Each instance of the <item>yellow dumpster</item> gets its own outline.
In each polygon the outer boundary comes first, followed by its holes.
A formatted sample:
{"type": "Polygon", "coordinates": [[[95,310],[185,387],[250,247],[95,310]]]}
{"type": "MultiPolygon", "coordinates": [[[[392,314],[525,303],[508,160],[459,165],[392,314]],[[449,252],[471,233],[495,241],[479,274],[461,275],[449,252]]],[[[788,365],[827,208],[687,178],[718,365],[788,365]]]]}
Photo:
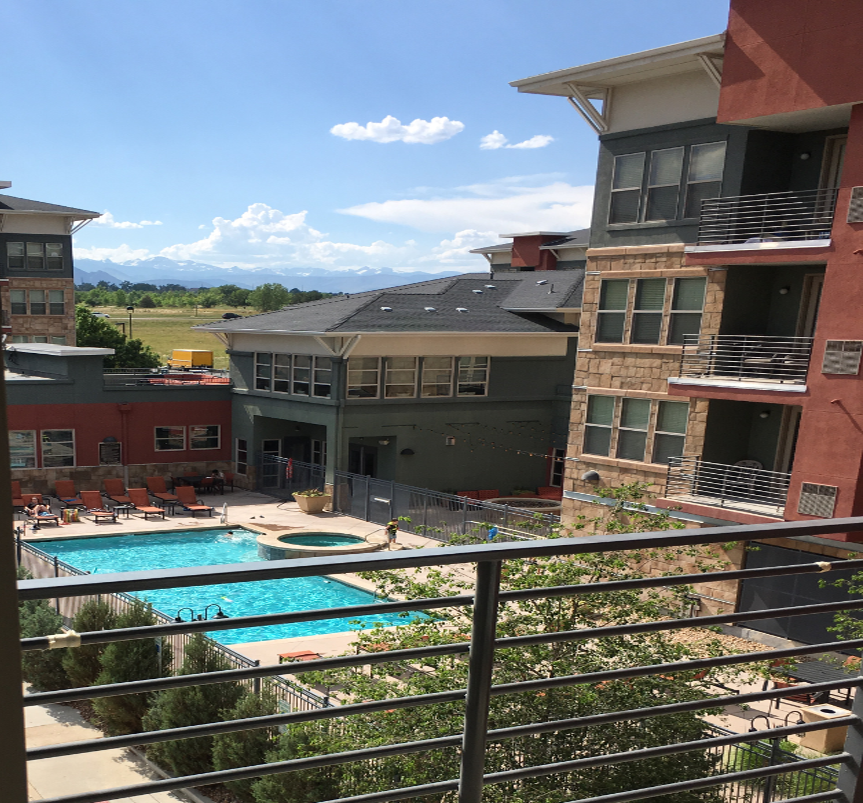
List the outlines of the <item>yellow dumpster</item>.
{"type": "Polygon", "coordinates": [[[168,366],[172,368],[213,368],[213,352],[206,350],[180,349],[173,349],[172,356],[168,361],[168,366]]]}

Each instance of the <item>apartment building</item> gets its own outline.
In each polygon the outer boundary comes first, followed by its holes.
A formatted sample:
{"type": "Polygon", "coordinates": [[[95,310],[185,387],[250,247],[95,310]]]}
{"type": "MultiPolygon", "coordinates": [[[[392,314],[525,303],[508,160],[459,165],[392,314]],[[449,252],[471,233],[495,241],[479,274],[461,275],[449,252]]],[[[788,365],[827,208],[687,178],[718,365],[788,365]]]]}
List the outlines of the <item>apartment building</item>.
{"type": "MultiPolygon", "coordinates": [[[[75,346],[75,330],[72,234],[91,220],[99,217],[100,213],[0,194],[0,328],[8,343],[46,343],[75,346]]],[[[0,182],[0,189],[10,189],[11,181],[0,182]]]]}

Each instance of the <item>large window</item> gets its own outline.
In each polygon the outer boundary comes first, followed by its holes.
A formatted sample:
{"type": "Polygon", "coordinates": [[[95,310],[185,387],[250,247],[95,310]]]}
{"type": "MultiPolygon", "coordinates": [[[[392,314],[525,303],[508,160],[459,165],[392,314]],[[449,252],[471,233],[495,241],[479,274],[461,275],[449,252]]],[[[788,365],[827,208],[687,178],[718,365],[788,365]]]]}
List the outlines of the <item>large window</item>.
{"type": "Polygon", "coordinates": [[[312,395],[319,398],[331,398],[332,373],[332,358],[316,356],[314,359],[314,366],[312,395]]]}
{"type": "Polygon", "coordinates": [[[699,335],[701,327],[706,285],[706,279],[701,277],[676,278],[672,300],[669,330],[667,340],[668,344],[682,345],[686,335],[699,335]]]}
{"type": "Polygon", "coordinates": [[[586,419],[584,431],[583,453],[605,456],[610,454],[611,440],[615,409],[616,397],[610,396],[590,395],[588,399],[586,419]]]}
{"type": "Polygon", "coordinates": [[[66,429],[59,430],[41,430],[42,464],[43,468],[58,467],[67,467],[75,465],[75,455],[74,430],[66,429]]]}
{"type": "Polygon", "coordinates": [[[658,407],[654,438],[652,463],[668,464],[669,458],[683,455],[689,408],[688,402],[681,402],[659,401],[658,407]]]}
{"type": "Polygon", "coordinates": [[[679,147],[651,152],[651,160],[647,190],[647,198],[644,219],[648,221],[657,221],[672,220],[678,217],[679,189],[685,148],[679,147]]]}
{"type": "Polygon", "coordinates": [[[386,359],[385,382],[385,398],[413,398],[416,394],[416,386],[418,358],[414,357],[391,357],[386,359]]]}
{"type": "Polygon", "coordinates": [[[26,290],[12,289],[10,293],[11,314],[26,315],[27,313],[27,297],[26,290]]]}
{"type": "Polygon", "coordinates": [[[273,379],[272,388],[274,392],[285,393],[290,393],[291,374],[292,364],[291,355],[285,354],[273,354],[273,379]]]}
{"type": "Polygon", "coordinates": [[[380,358],[374,357],[349,358],[347,374],[347,398],[378,398],[379,394],[380,368],[380,358]]]}
{"type": "Polygon", "coordinates": [[[616,456],[621,459],[640,461],[644,461],[647,436],[650,421],[651,401],[647,399],[622,398],[616,456]]]}
{"type": "Polygon", "coordinates": [[[236,439],[235,444],[235,459],[236,471],[238,474],[245,475],[248,473],[248,444],[246,439],[236,439]]]}
{"type": "Polygon", "coordinates": [[[636,284],[636,292],[630,342],[638,344],[658,344],[660,340],[665,300],[666,280],[662,278],[656,279],[637,279],[636,284]]]}
{"type": "Polygon", "coordinates": [[[255,359],[255,389],[260,390],[270,390],[279,393],[307,396],[313,395],[320,398],[329,398],[331,393],[332,360],[328,357],[312,357],[308,355],[297,355],[277,353],[257,353],[255,359]]]}
{"type": "Polygon", "coordinates": [[[48,290],[49,312],[50,315],[65,315],[65,294],[63,290],[48,290]]]}
{"type": "Polygon", "coordinates": [[[629,279],[615,279],[613,280],[603,280],[601,284],[600,299],[597,318],[597,325],[595,338],[597,342],[623,343],[629,289],[629,279]]]}
{"type": "Polygon", "coordinates": [[[10,465],[12,469],[27,468],[36,468],[36,435],[35,431],[9,431],[10,465]]]}
{"type": "Polygon", "coordinates": [[[45,315],[47,311],[46,300],[46,290],[29,290],[30,312],[31,315],[45,315]]]}
{"type": "Polygon", "coordinates": [[[458,357],[457,396],[487,396],[488,385],[489,357],[458,357]]]}
{"type": "Polygon", "coordinates": [[[444,397],[452,395],[453,368],[454,357],[424,357],[422,368],[421,397],[444,397]]]}
{"type": "Polygon", "coordinates": [[[13,270],[31,270],[36,271],[51,270],[58,271],[63,269],[63,247],[61,243],[8,242],[6,248],[8,269],[13,270]]]}
{"type": "Polygon", "coordinates": [[[311,372],[312,357],[305,355],[293,355],[293,370],[292,393],[296,395],[310,396],[311,372]]]}
{"type": "Polygon", "coordinates": [[[616,156],[614,162],[609,223],[614,224],[634,223],[638,221],[642,190],[645,156],[644,152],[638,153],[616,156]]]}
{"type": "Polygon", "coordinates": [[[255,389],[260,390],[270,390],[272,381],[272,353],[256,353],[255,360],[255,389]]]}
{"type": "Polygon", "coordinates": [[[189,427],[189,442],[191,450],[211,450],[220,448],[220,425],[199,425],[189,427]]]}
{"type": "Polygon", "coordinates": [[[700,217],[701,203],[704,199],[714,198],[720,195],[725,158],[726,143],[709,143],[692,146],[687,180],[685,210],[684,217],[700,217]]]}
{"type": "Polygon", "coordinates": [[[155,451],[181,451],[185,449],[185,426],[165,426],[165,427],[155,427],[155,451]]]}

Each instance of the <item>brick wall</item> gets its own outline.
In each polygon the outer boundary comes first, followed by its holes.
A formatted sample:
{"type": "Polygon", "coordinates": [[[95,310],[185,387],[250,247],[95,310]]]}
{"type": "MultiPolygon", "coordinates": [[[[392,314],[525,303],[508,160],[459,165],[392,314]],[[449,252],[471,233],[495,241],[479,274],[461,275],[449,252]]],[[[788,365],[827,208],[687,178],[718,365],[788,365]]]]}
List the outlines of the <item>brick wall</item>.
{"type": "Polygon", "coordinates": [[[52,337],[66,337],[66,345],[76,346],[75,326],[74,280],[59,277],[45,278],[29,278],[11,277],[8,283],[0,284],[0,308],[11,311],[10,290],[64,290],[65,312],[64,316],[48,315],[10,315],[11,325],[10,339],[15,336],[26,336],[31,343],[35,336],[47,337],[50,344],[52,337]]]}

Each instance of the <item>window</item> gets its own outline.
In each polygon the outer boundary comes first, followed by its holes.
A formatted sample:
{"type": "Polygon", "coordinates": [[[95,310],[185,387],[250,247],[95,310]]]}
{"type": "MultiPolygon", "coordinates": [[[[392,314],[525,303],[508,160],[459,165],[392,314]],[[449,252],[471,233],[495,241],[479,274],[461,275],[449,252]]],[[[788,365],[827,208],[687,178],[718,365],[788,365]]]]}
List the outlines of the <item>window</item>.
{"type": "Polygon", "coordinates": [[[65,430],[41,430],[42,456],[42,468],[75,466],[74,430],[65,430]]]}
{"type": "Polygon", "coordinates": [[[63,290],[48,290],[49,314],[54,315],[65,315],[65,294],[63,290]]]}
{"type": "Polygon", "coordinates": [[[676,279],[674,288],[667,341],[668,345],[683,345],[686,335],[696,335],[700,333],[706,285],[706,279],[698,276],[693,278],[680,278],[676,279]]]}
{"type": "Polygon", "coordinates": [[[638,279],[636,283],[636,292],[630,342],[636,344],[659,344],[665,299],[666,279],[638,279]]]}
{"type": "Polygon", "coordinates": [[[10,293],[11,314],[27,315],[27,300],[26,291],[13,289],[10,293]]]}
{"type": "Polygon", "coordinates": [[[44,243],[34,243],[28,242],[26,245],[27,270],[42,270],[44,267],[44,243]]]}
{"type": "Polygon", "coordinates": [[[236,439],[235,444],[235,459],[236,471],[238,474],[245,475],[248,473],[248,444],[246,439],[236,439]]]}
{"type": "Polygon", "coordinates": [[[311,367],[312,359],[310,356],[298,355],[294,355],[293,360],[293,378],[292,393],[296,395],[310,396],[311,372],[311,367]]]}
{"type": "Polygon", "coordinates": [[[454,361],[453,357],[427,357],[423,359],[421,389],[421,397],[444,397],[452,395],[453,366],[454,361]]]}
{"type": "Polygon", "coordinates": [[[330,398],[331,394],[332,370],[332,362],[331,358],[325,357],[314,357],[314,363],[313,386],[313,396],[320,398],[330,398]]]}
{"type": "Polygon", "coordinates": [[[48,337],[46,336],[34,336],[33,339],[33,343],[47,343],[48,341],[48,337]]]}
{"type": "Polygon", "coordinates": [[[669,458],[683,455],[689,408],[688,402],[681,402],[659,401],[653,448],[653,463],[668,464],[669,458]]]}
{"type": "Polygon", "coordinates": [[[189,442],[191,450],[210,450],[220,448],[220,425],[204,425],[202,426],[189,426],[189,442]]]}
{"type": "Polygon", "coordinates": [[[46,315],[46,291],[42,290],[29,290],[30,312],[31,315],[46,315]]]}
{"type": "Polygon", "coordinates": [[[29,342],[28,336],[14,335],[10,338],[12,343],[25,343],[29,342]]]}
{"type": "Polygon", "coordinates": [[[416,385],[418,357],[391,357],[386,359],[385,384],[385,398],[413,398],[416,394],[416,385]]]}
{"type": "Polygon", "coordinates": [[[379,398],[380,359],[376,357],[360,357],[348,359],[347,396],[351,398],[379,398]]]}
{"type": "Polygon", "coordinates": [[[458,357],[458,371],[457,396],[487,396],[489,357],[458,357]]]}
{"type": "Polygon", "coordinates": [[[36,468],[36,435],[35,431],[9,431],[10,466],[12,469],[25,468],[36,468]]]}
{"type": "Polygon", "coordinates": [[[286,393],[290,393],[290,389],[292,362],[291,355],[283,354],[273,354],[273,381],[272,388],[274,392],[286,393]]]}
{"type": "Polygon", "coordinates": [[[551,454],[551,466],[549,478],[549,485],[553,487],[562,487],[565,471],[565,449],[553,448],[551,454]]]}
{"type": "Polygon", "coordinates": [[[618,224],[633,223],[638,222],[644,170],[645,152],[616,156],[614,162],[609,219],[609,224],[618,224]]]}
{"type": "Polygon", "coordinates": [[[272,354],[268,353],[256,353],[255,360],[255,389],[260,390],[270,390],[272,377],[272,354]]]}
{"type": "Polygon", "coordinates": [[[47,270],[62,270],[63,264],[62,243],[45,243],[46,263],[47,270]]]}
{"type": "Polygon", "coordinates": [[[651,401],[647,399],[623,398],[621,408],[616,457],[620,459],[644,461],[648,427],[650,421],[651,401]]]}
{"type": "Polygon", "coordinates": [[[22,242],[7,242],[7,261],[8,269],[13,270],[25,270],[25,244],[22,242]]]}
{"type": "Polygon", "coordinates": [[[39,271],[46,270],[63,270],[63,243],[8,242],[6,248],[8,269],[21,271],[25,269],[39,271]]]}
{"type": "Polygon", "coordinates": [[[612,396],[590,395],[588,399],[586,422],[584,429],[583,453],[608,456],[610,451],[612,428],[614,417],[616,399],[612,396]]]}
{"type": "Polygon", "coordinates": [[[600,342],[622,343],[623,341],[630,280],[626,279],[602,280],[595,341],[600,342]]]}
{"type": "Polygon", "coordinates": [[[67,345],[67,340],[66,336],[51,336],[51,343],[54,345],[67,345]]]}
{"type": "Polygon", "coordinates": [[[644,218],[647,221],[655,221],[672,220],[677,218],[679,192],[684,153],[683,147],[655,151],[651,153],[651,159],[647,192],[647,200],[644,218]]]}
{"type": "Polygon", "coordinates": [[[155,427],[155,451],[180,451],[185,449],[185,426],[155,427]]]}
{"type": "Polygon", "coordinates": [[[687,181],[684,217],[699,217],[701,212],[701,202],[705,199],[718,197],[720,193],[725,159],[726,143],[719,142],[691,146],[690,159],[687,181]]]}
{"type": "Polygon", "coordinates": [[[327,445],[325,440],[311,439],[311,458],[310,462],[315,465],[326,466],[327,445]]]}

